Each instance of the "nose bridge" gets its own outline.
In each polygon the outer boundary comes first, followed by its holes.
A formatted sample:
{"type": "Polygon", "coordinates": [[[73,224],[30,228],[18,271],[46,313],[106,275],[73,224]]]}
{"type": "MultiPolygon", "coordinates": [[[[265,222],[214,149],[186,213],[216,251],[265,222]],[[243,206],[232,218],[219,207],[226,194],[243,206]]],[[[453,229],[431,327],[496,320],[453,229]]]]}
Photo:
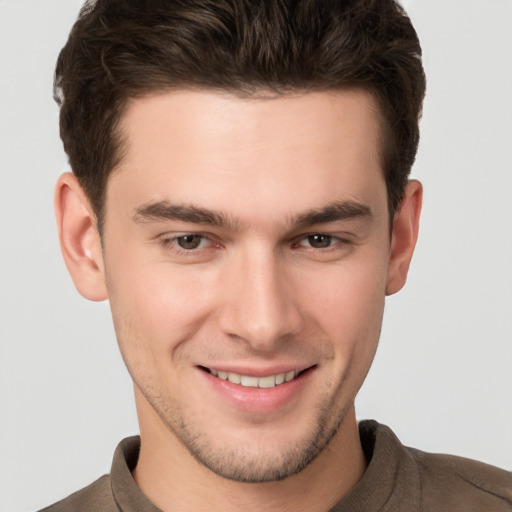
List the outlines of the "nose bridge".
{"type": "Polygon", "coordinates": [[[286,336],[297,332],[301,328],[302,320],[296,299],[292,294],[293,288],[287,278],[285,264],[276,252],[269,248],[260,248],[256,250],[242,250],[231,263],[231,270],[228,281],[225,285],[225,298],[220,318],[221,327],[225,333],[245,340],[254,348],[260,350],[272,350],[275,344],[286,336]]]}

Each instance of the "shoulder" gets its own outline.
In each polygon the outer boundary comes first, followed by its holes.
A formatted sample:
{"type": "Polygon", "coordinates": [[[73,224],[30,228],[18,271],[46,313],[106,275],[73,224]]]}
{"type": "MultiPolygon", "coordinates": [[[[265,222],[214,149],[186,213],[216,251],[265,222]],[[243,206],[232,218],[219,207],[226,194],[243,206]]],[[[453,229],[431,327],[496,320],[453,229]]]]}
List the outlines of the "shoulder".
{"type": "Polygon", "coordinates": [[[360,507],[339,508],[339,510],[370,510],[420,512],[512,512],[512,473],[484,463],[452,455],[429,453],[404,446],[389,428],[372,420],[359,423],[361,443],[369,464],[365,474],[353,493],[352,502],[360,507]],[[373,508],[366,505],[369,501],[374,504],[373,508]]]}
{"type": "Polygon", "coordinates": [[[89,512],[93,510],[100,510],[104,512],[118,511],[112,494],[110,478],[108,475],[104,475],[93,483],[82,489],[72,494],[66,498],[52,505],[41,510],[40,512],[89,512]]]}
{"type": "Polygon", "coordinates": [[[452,455],[426,453],[412,448],[406,448],[416,463],[420,476],[422,496],[425,509],[429,511],[429,504],[433,507],[435,503],[442,503],[446,510],[455,511],[488,511],[499,512],[512,511],[512,473],[508,471],[474,460],[452,455]]]}

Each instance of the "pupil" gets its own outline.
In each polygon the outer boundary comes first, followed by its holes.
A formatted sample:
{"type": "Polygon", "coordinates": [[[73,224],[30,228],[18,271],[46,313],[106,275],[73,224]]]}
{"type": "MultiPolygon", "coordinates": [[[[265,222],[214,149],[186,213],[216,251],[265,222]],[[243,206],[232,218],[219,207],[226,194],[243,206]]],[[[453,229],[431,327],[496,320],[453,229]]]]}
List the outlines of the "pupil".
{"type": "Polygon", "coordinates": [[[311,235],[307,238],[311,246],[317,248],[325,248],[330,246],[331,241],[331,237],[327,235],[322,235],[319,234],[315,235],[311,235]]]}
{"type": "Polygon", "coordinates": [[[184,249],[193,249],[197,248],[200,244],[201,240],[201,236],[197,235],[187,235],[180,237],[177,240],[179,246],[184,249]]]}

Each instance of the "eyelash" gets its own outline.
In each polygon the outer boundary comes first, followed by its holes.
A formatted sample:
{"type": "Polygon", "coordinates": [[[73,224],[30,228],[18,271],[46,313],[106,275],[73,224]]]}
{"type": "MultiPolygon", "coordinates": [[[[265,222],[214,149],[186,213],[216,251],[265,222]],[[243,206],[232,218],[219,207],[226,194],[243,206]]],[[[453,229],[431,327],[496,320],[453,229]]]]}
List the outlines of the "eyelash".
{"type": "Polygon", "coordinates": [[[319,232],[320,233],[314,233],[302,236],[295,245],[301,247],[303,247],[314,250],[319,250],[323,252],[326,252],[334,250],[342,245],[344,246],[350,244],[350,242],[348,239],[333,235],[319,232]],[[329,239],[329,244],[325,247],[315,247],[311,245],[310,239],[314,237],[323,237],[329,239]],[[308,241],[309,245],[302,245],[303,241],[308,241]]]}
{"type": "MultiPolygon", "coordinates": [[[[170,237],[160,237],[160,245],[165,249],[172,249],[176,254],[180,255],[191,256],[198,253],[198,251],[210,249],[215,246],[220,247],[220,245],[212,240],[209,236],[199,233],[185,233],[170,237]],[[200,245],[206,240],[209,244],[205,247],[199,247],[190,249],[186,249],[178,245],[178,240],[188,237],[201,237],[200,245]]],[[[297,248],[301,247],[306,250],[325,253],[335,251],[342,246],[347,246],[352,244],[351,240],[342,237],[320,232],[305,234],[298,237],[292,242],[292,247],[297,248]],[[310,245],[302,245],[302,242],[307,241],[312,237],[325,237],[329,239],[330,244],[326,247],[314,247],[310,245]]]]}
{"type": "Polygon", "coordinates": [[[161,246],[165,249],[172,249],[176,254],[181,255],[189,256],[194,254],[203,249],[207,249],[215,243],[207,236],[200,233],[186,233],[170,237],[161,237],[160,242],[161,246]],[[207,247],[199,247],[195,249],[186,249],[178,246],[178,240],[186,237],[199,237],[202,239],[200,243],[203,243],[205,240],[209,242],[207,247]]]}

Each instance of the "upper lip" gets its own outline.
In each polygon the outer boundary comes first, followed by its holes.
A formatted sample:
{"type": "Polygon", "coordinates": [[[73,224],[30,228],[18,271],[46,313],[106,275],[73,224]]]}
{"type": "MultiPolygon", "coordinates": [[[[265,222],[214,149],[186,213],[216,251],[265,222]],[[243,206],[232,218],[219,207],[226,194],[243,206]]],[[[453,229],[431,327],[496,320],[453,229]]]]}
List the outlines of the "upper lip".
{"type": "Polygon", "coordinates": [[[239,365],[225,364],[220,363],[218,364],[212,363],[214,364],[202,364],[197,367],[208,370],[215,370],[230,373],[235,373],[240,375],[256,377],[264,377],[276,375],[293,371],[299,373],[316,365],[314,364],[290,364],[274,365],[270,367],[251,367],[239,365]]]}

